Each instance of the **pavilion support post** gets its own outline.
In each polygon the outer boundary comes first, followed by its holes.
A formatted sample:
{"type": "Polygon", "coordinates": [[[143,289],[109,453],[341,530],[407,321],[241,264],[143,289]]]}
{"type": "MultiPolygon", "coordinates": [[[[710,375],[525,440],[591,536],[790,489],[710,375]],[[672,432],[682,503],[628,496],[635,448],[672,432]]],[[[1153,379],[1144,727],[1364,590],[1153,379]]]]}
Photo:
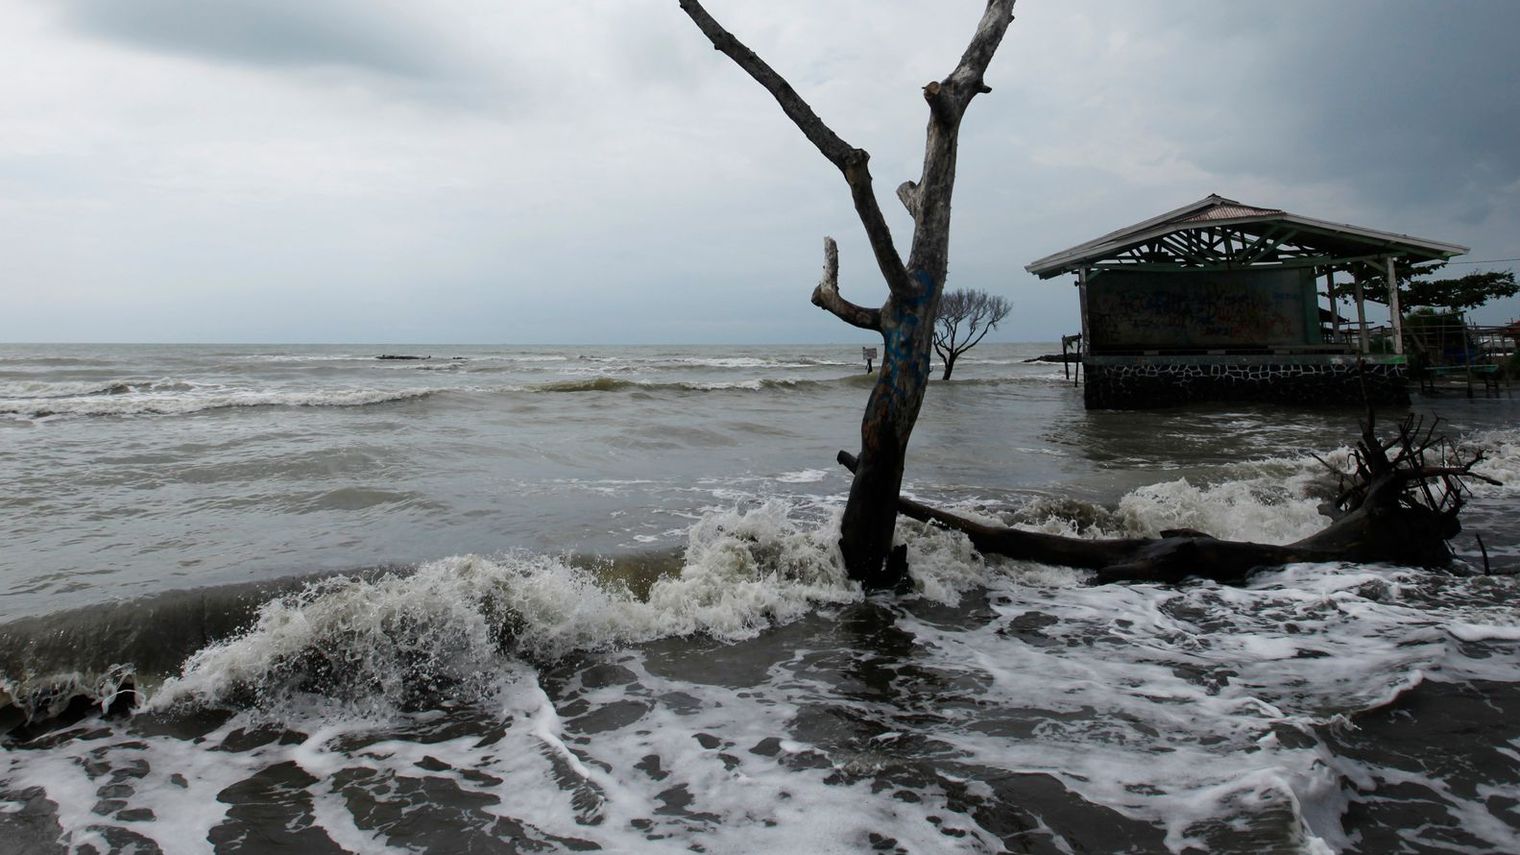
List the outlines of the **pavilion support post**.
{"type": "Polygon", "coordinates": [[[1091,351],[1091,340],[1089,336],[1088,307],[1088,292],[1089,270],[1086,266],[1078,270],[1079,305],[1082,340],[1078,355],[1091,351]]]}
{"type": "Polygon", "coordinates": [[[1325,291],[1329,310],[1331,314],[1332,343],[1341,339],[1338,303],[1335,295],[1334,280],[1334,268],[1328,268],[1325,275],[1325,291]]]}
{"type": "Polygon", "coordinates": [[[1388,256],[1385,260],[1386,278],[1389,291],[1389,307],[1394,349],[1394,353],[1401,355],[1405,352],[1402,337],[1402,317],[1395,266],[1395,260],[1393,256],[1388,256]]]}
{"type": "Polygon", "coordinates": [[[1078,360],[1077,375],[1079,383],[1085,371],[1085,356],[1091,353],[1092,341],[1090,336],[1088,310],[1088,292],[1089,268],[1084,266],[1078,269],[1079,302],[1081,329],[1081,338],[1078,344],[1078,360]]]}
{"type": "Polygon", "coordinates": [[[1366,318],[1363,286],[1359,277],[1354,283],[1354,291],[1359,332],[1359,351],[1362,355],[1366,355],[1370,349],[1366,318]]]}

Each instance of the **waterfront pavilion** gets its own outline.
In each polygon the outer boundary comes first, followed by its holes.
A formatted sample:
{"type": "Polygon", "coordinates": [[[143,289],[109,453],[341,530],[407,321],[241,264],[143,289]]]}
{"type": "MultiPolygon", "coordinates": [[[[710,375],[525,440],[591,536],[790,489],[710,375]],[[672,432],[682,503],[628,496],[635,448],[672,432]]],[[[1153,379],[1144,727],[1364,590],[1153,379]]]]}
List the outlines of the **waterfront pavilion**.
{"type": "Polygon", "coordinates": [[[1131,408],[1161,406],[1195,400],[1269,400],[1304,403],[1361,401],[1363,385],[1376,403],[1408,402],[1397,284],[1398,271],[1462,255],[1468,247],[1308,217],[1211,195],[1199,201],[1032,262],[1025,268],[1043,280],[1074,273],[1081,307],[1081,357],[1085,402],[1089,408],[1131,408]],[[1370,328],[1366,318],[1364,286],[1386,288],[1391,323],[1386,330],[1370,328]],[[1343,272],[1354,276],[1356,320],[1343,325],[1334,296],[1335,276],[1343,272]],[[1330,311],[1323,316],[1319,305],[1320,283],[1330,311]]]}

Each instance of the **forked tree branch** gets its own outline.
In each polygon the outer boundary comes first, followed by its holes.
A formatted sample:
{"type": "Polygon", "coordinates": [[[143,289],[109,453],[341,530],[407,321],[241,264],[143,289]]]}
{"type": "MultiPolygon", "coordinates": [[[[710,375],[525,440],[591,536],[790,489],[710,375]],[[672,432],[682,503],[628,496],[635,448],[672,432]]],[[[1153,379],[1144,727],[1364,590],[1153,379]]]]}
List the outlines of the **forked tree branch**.
{"type": "MultiPolygon", "coordinates": [[[[971,349],[977,345],[995,326],[989,325],[982,328],[980,333],[966,343],[962,351],[971,349]]],[[[976,328],[974,323],[971,328],[970,333],[976,333],[976,328]]]]}
{"type": "Polygon", "coordinates": [[[976,95],[989,90],[983,81],[984,74],[1013,19],[1012,12],[1015,0],[988,0],[983,15],[958,64],[946,78],[926,84],[922,90],[931,115],[926,134],[923,168],[918,180],[899,189],[899,194],[914,219],[914,240],[906,266],[917,276],[927,273],[928,281],[936,288],[943,283],[947,271],[951,197],[953,192],[959,126],[966,109],[976,95]]]}
{"type": "Polygon", "coordinates": [[[1013,19],[1013,10],[1016,0],[989,0],[977,30],[956,68],[944,82],[941,94],[950,99],[958,118],[975,95],[990,92],[983,79],[986,70],[1013,19]]]}
{"type": "Polygon", "coordinates": [[[847,323],[860,328],[882,332],[881,310],[862,307],[852,303],[841,296],[838,289],[838,246],[832,237],[825,237],[825,258],[823,274],[810,299],[813,304],[830,312],[847,323]]]}
{"type": "Polygon", "coordinates": [[[826,125],[816,113],[785,79],[756,54],[720,25],[697,0],[680,0],[679,5],[719,52],[724,53],[770,93],[785,113],[822,154],[842,172],[850,188],[855,209],[864,227],[879,267],[892,293],[902,297],[916,293],[875,196],[868,165],[869,153],[848,144],[826,125]]]}

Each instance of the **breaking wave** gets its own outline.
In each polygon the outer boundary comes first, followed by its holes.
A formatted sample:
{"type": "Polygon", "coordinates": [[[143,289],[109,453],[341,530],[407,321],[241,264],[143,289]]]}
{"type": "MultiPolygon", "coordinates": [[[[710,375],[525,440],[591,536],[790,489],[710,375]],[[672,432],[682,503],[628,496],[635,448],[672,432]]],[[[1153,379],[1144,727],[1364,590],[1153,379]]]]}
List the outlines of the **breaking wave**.
{"type": "MultiPolygon", "coordinates": [[[[1405,768],[1396,743],[1370,760],[1356,748],[1359,727],[1384,727],[1473,681],[1520,682],[1513,578],[1458,578],[1388,567],[1304,563],[1261,574],[1244,587],[1151,585],[1086,587],[1084,572],[981,557],[960,534],[903,519],[897,539],[907,547],[915,596],[874,604],[846,579],[835,541],[838,522],[774,500],[756,507],[708,513],[691,527],[682,553],[651,561],[590,561],[533,553],[454,556],[402,570],[336,575],[274,591],[208,644],[194,645],[158,676],[139,662],[115,660],[91,673],[63,667],[53,681],[0,680],[0,688],[34,716],[56,711],[71,690],[106,708],[130,698],[144,711],[240,709],[237,728],[265,722],[312,732],[307,742],[287,749],[318,771],[321,763],[393,765],[398,781],[445,764],[485,774],[455,776],[467,791],[485,781],[537,782],[512,763],[540,761],[595,811],[652,813],[689,769],[707,769],[681,797],[715,817],[702,832],[719,835],[731,824],[765,834],[752,818],[760,797],[765,811],[786,812],[793,795],[756,794],[755,781],[814,799],[873,804],[874,782],[891,782],[881,799],[905,792],[888,826],[900,841],[958,799],[1010,808],[1048,779],[1061,799],[1099,806],[1147,849],[1333,851],[1358,845],[1351,810],[1380,810],[1381,783],[1413,785],[1482,842],[1474,851],[1505,849],[1515,834],[1484,818],[1484,799],[1453,790],[1443,769],[1405,768]],[[836,630],[816,620],[796,651],[741,688],[663,680],[649,653],[624,647],[690,636],[675,655],[688,662],[738,644],[821,611],[849,616],[836,630]],[[416,713],[409,726],[446,718],[457,705],[505,712],[504,723],[443,740],[342,743],[333,735],[416,713]],[[861,640],[846,635],[870,608],[891,612],[889,622],[861,640]],[[948,754],[956,758],[942,777],[920,772],[948,754]],[[879,690],[893,694],[890,716],[871,700],[879,690]],[[741,764],[742,788],[717,770],[741,764]],[[907,649],[896,667],[884,645],[907,649]],[[580,716],[578,740],[561,734],[580,716]]],[[[1185,525],[1226,537],[1289,540],[1324,522],[1312,515],[1318,462],[1269,459],[1240,464],[1233,478],[1206,485],[1178,479],[1135,489],[1111,507],[1047,496],[997,515],[1030,526],[1087,536],[1134,536],[1185,525]]],[[[961,805],[953,837],[918,839],[919,848],[996,849],[996,818],[961,805]]],[[[1488,474],[1520,471],[1517,431],[1469,438],[1489,452],[1488,474]]],[[[151,736],[160,776],[195,757],[189,747],[151,736]]],[[[561,822],[617,848],[629,822],[561,822]]],[[[348,829],[336,794],[315,786],[329,834],[348,829]]],[[[274,737],[226,760],[255,767],[286,748],[274,737]]],[[[1401,831],[1418,849],[1441,839],[1440,827],[1425,823],[1401,831]]],[[[209,788],[207,816],[220,817],[214,796],[250,770],[209,788]]],[[[1071,822],[1067,811],[1051,809],[1050,823],[1071,822]]]]}
{"type": "MultiPolygon", "coordinates": [[[[427,667],[461,675],[475,670],[492,651],[539,658],[672,636],[700,634],[727,641],[751,637],[765,628],[793,620],[819,604],[849,602],[859,595],[846,579],[836,543],[838,511],[773,499],[753,508],[705,513],[689,528],[682,557],[660,566],[655,576],[629,576],[623,560],[583,561],[532,553],[453,557],[426,563],[412,570],[323,579],[268,601],[248,636],[201,650],[174,682],[173,696],[215,696],[207,686],[272,682],[247,677],[255,668],[291,669],[295,651],[371,648],[390,638],[392,661],[404,650],[457,651],[458,662],[440,658],[427,667]],[[426,639],[424,627],[438,627],[450,637],[426,639]]],[[[1110,506],[1064,496],[1035,495],[1016,507],[988,507],[975,501],[951,506],[962,514],[1039,531],[1082,537],[1154,537],[1165,529],[1192,528],[1223,538],[1285,543],[1310,535],[1327,524],[1318,509],[1329,482],[1320,461],[1307,457],[1247,461],[1232,467],[1235,476],[1212,484],[1180,479],[1139,486],[1110,506]]],[[[902,518],[897,539],[908,546],[915,590],[930,600],[948,604],[1002,572],[975,552],[962,535],[902,518]]],[[[1505,482],[1504,486],[1475,485],[1476,494],[1512,491],[1520,484],[1520,429],[1467,437],[1463,448],[1486,453],[1478,471],[1505,482]]],[[[808,469],[781,475],[781,482],[810,483],[825,476],[827,471],[808,469]]],[[[1323,456],[1333,465],[1344,465],[1343,449],[1323,456]]],[[[1084,573],[1063,571],[1057,575],[1076,585],[1084,573]]],[[[109,663],[132,671],[133,662],[109,663]]],[[[373,673],[362,679],[384,683],[373,673]]]]}
{"type": "Polygon", "coordinates": [[[511,387],[512,391],[556,393],[615,392],[637,391],[654,392],[667,391],[684,392],[735,391],[778,391],[832,388],[842,385],[860,385],[855,376],[826,380],[778,378],[759,378],[729,381],[699,382],[667,382],[628,380],[606,376],[595,376],[523,386],[511,387]]]}
{"type": "Polygon", "coordinates": [[[211,410],[246,407],[348,407],[425,398],[442,390],[417,388],[396,390],[360,389],[294,391],[239,389],[199,386],[184,383],[152,384],[112,383],[81,393],[21,398],[0,398],[0,414],[37,419],[58,416],[100,416],[179,415],[211,410]]]}
{"type": "MultiPolygon", "coordinates": [[[[805,510],[774,499],[755,508],[706,513],[690,527],[681,557],[651,564],[615,559],[587,561],[535,553],[455,556],[411,569],[324,578],[271,598],[252,616],[249,630],[204,647],[181,650],[182,670],[155,674],[138,662],[55,663],[50,679],[25,685],[12,682],[6,688],[43,706],[73,692],[110,700],[129,675],[141,689],[167,676],[152,704],[253,702],[256,706],[323,686],[342,695],[420,706],[440,696],[477,696],[492,683],[486,676],[508,659],[547,660],[578,651],[622,646],[666,637],[700,635],[731,643],[796,619],[821,605],[854,602],[861,594],[846,578],[837,546],[838,508],[825,520],[816,504],[805,510]]],[[[1110,507],[1065,497],[1035,496],[1016,509],[958,505],[962,514],[1041,531],[1083,537],[1155,536],[1166,528],[1195,528],[1223,538],[1290,543],[1324,526],[1317,509],[1323,474],[1318,461],[1278,459],[1239,464],[1239,478],[1206,485],[1183,479],[1141,486],[1110,507]]],[[[967,591],[984,588],[1012,568],[1071,587],[1088,578],[1084,571],[1026,566],[980,556],[962,534],[901,519],[897,539],[908,547],[915,594],[933,602],[954,606],[967,591]]],[[[1493,478],[1520,472],[1520,432],[1504,430],[1468,440],[1487,450],[1486,471],[1493,478]]],[[[822,470],[803,470],[786,476],[799,482],[819,477],[822,470]]]]}

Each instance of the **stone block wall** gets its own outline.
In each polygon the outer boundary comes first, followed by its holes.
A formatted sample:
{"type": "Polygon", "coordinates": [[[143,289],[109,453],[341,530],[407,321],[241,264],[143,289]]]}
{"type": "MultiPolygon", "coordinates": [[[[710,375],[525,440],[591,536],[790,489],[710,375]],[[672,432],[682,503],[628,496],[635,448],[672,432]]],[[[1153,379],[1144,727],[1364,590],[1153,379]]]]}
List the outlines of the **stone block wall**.
{"type": "MultiPolygon", "coordinates": [[[[1088,409],[1146,409],[1202,401],[1262,401],[1311,405],[1338,404],[1360,406],[1363,401],[1363,383],[1356,363],[1294,362],[1224,362],[1147,360],[1133,363],[1107,364],[1084,363],[1084,400],[1088,409]]],[[[1394,364],[1370,364],[1365,367],[1365,387],[1373,403],[1381,405],[1408,405],[1407,366],[1394,364]]]]}

